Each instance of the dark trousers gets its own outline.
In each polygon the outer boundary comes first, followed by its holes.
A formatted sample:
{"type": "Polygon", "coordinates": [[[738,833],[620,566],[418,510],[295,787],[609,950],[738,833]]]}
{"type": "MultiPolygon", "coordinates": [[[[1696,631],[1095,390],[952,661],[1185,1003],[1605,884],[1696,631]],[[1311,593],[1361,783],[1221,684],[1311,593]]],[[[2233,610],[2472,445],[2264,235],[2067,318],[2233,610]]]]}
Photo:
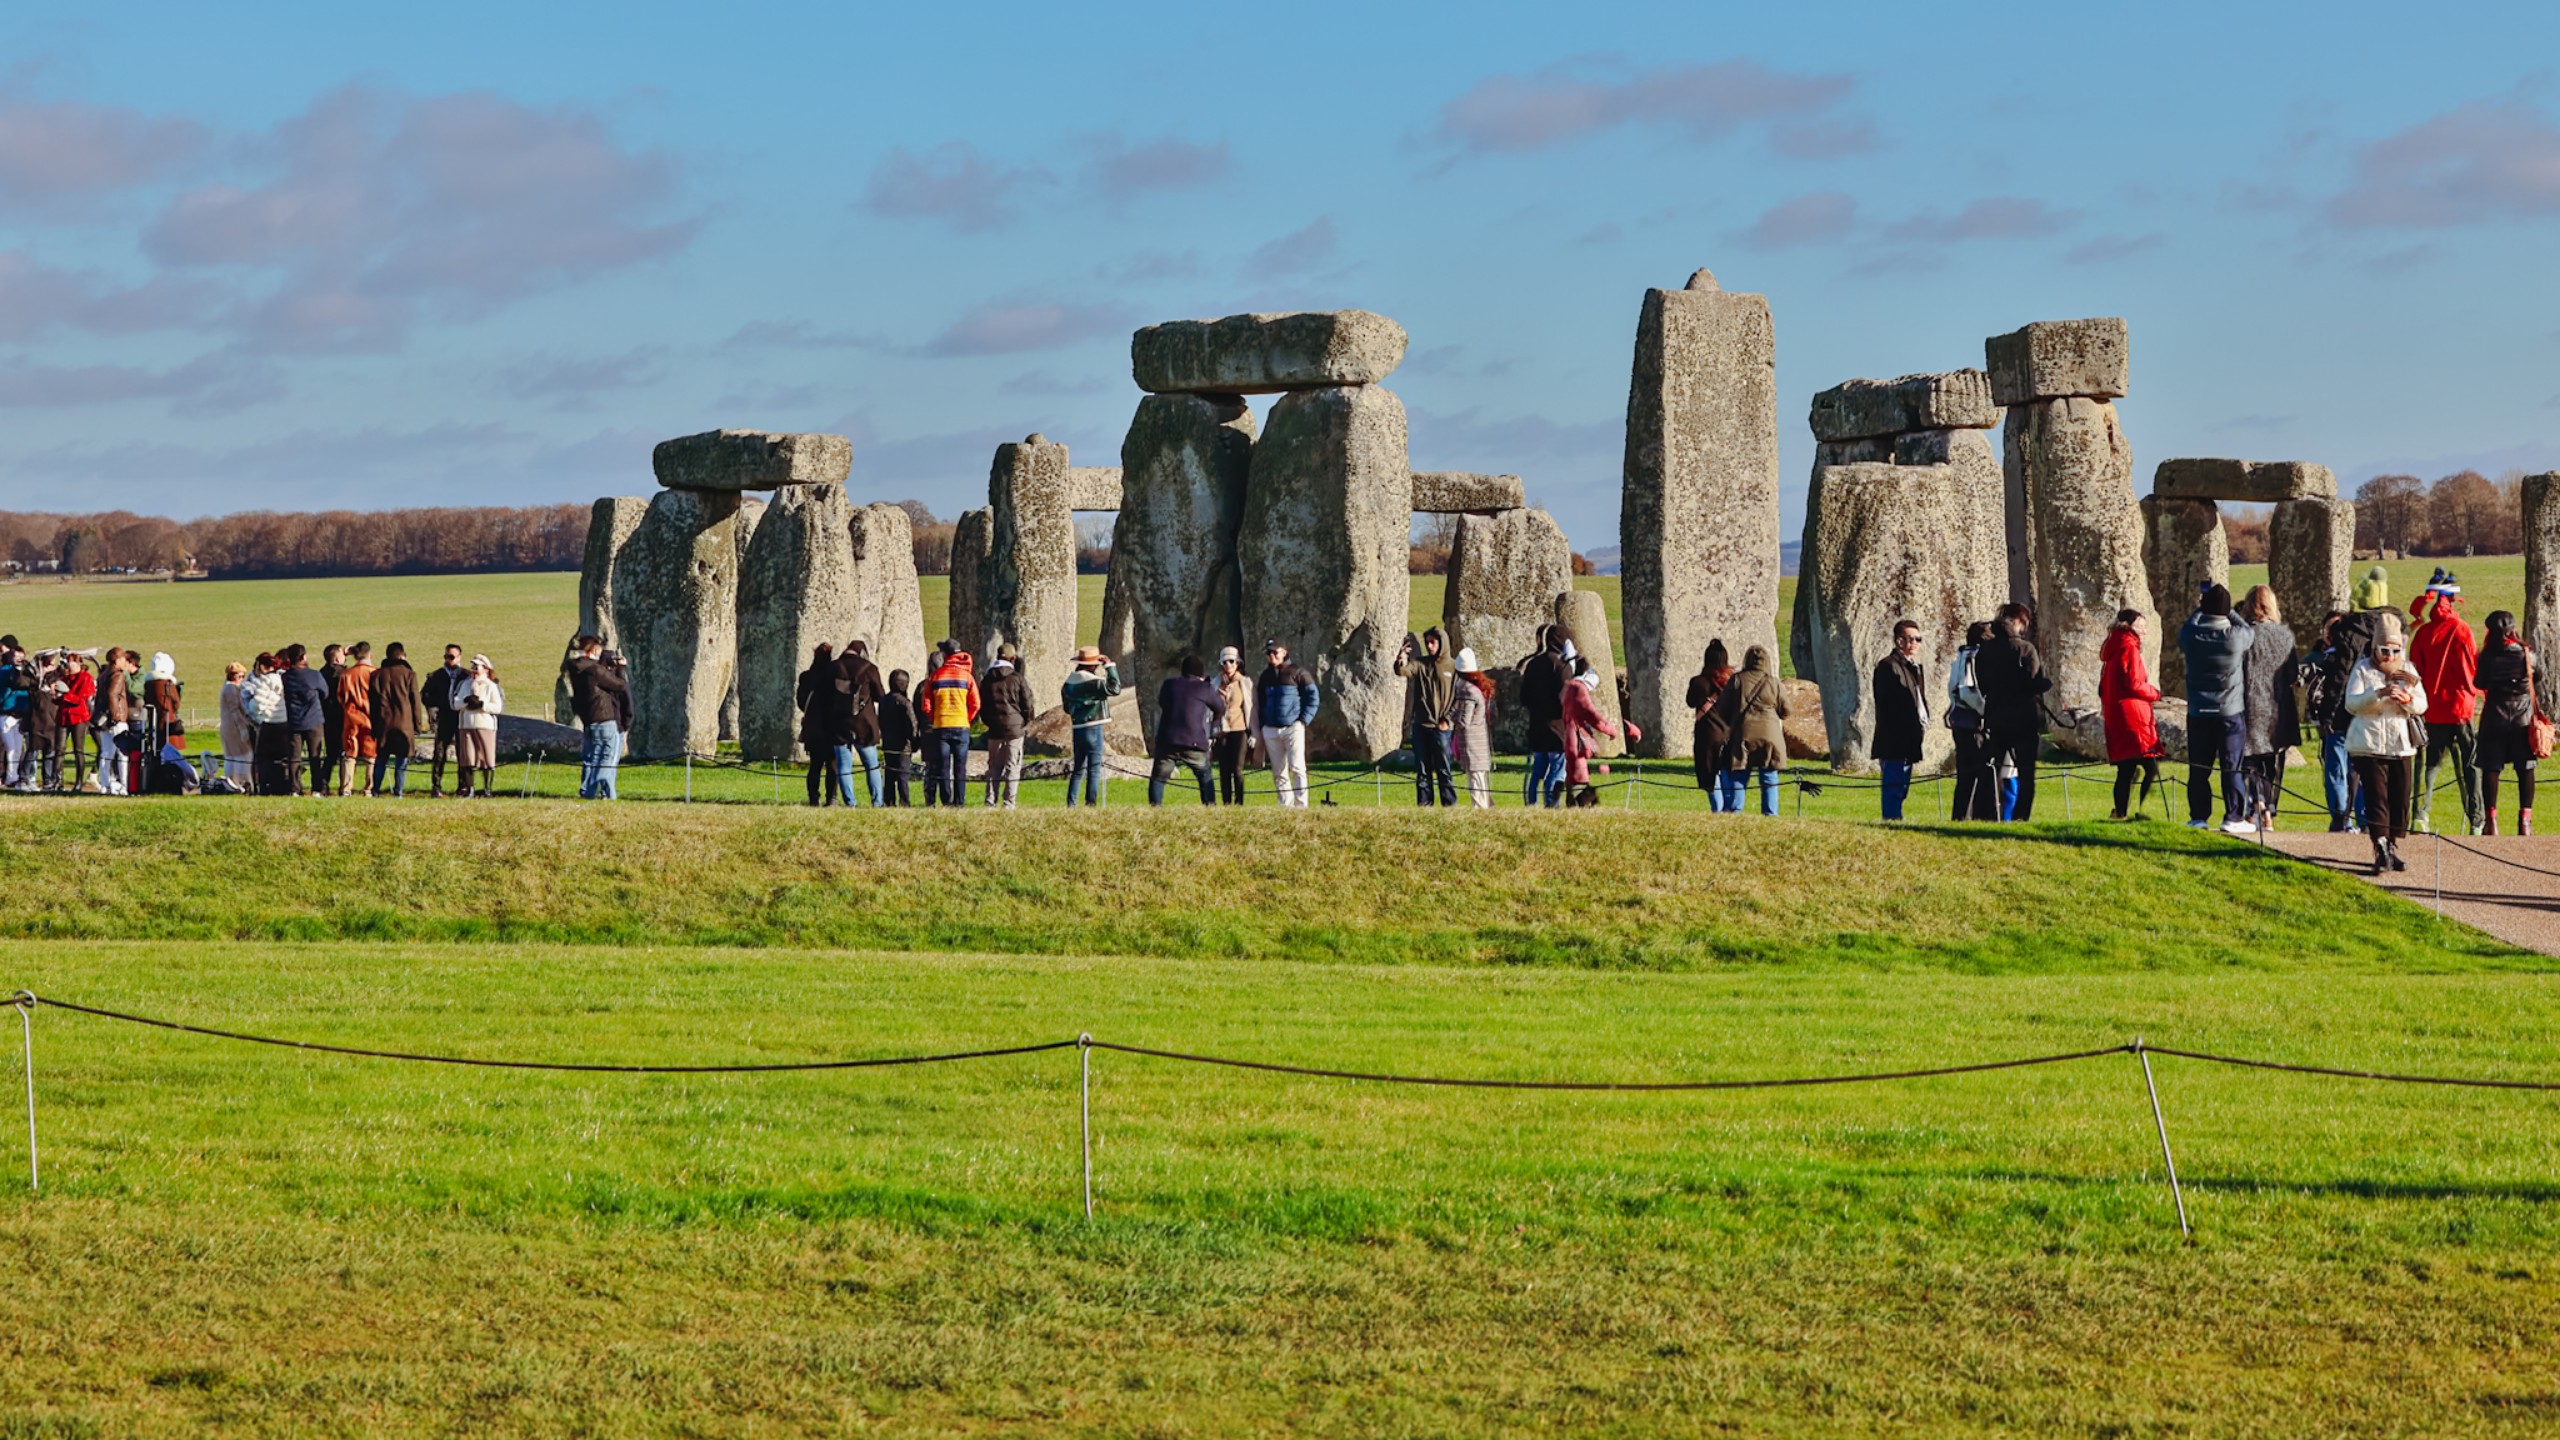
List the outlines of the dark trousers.
{"type": "Polygon", "coordinates": [[[1954,759],[1955,779],[1951,819],[1995,821],[1999,818],[1999,798],[1995,758],[1990,754],[1987,733],[1977,727],[1954,729],[1955,754],[1954,759]]]}
{"type": "Polygon", "coordinates": [[[907,750],[882,751],[883,787],[882,804],[886,806],[911,807],[913,803],[910,787],[911,754],[907,750]]]}
{"type": "MultiPolygon", "coordinates": [[[[448,718],[451,712],[436,712],[431,757],[431,795],[443,794],[443,780],[447,761],[457,754],[459,725],[458,718],[448,718]]],[[[469,773],[458,769],[458,783],[462,793],[469,793],[469,773]]]]}
{"type": "MultiPolygon", "coordinates": [[[[295,769],[293,751],[294,732],[283,722],[259,723],[256,728],[254,763],[255,788],[258,794],[272,796],[293,794],[295,787],[295,769]]],[[[113,739],[101,735],[102,750],[114,745],[113,739]]]]}
{"type": "Polygon", "coordinates": [[[2156,758],[2144,758],[2116,762],[2113,795],[2113,812],[2120,816],[2129,814],[2135,778],[2139,775],[2141,800],[2146,805],[2150,794],[2159,781],[2159,766],[2156,758]]]}
{"type": "Polygon", "coordinates": [[[1458,803],[1450,769],[1449,732],[1431,727],[1420,727],[1415,731],[1413,749],[1416,764],[1415,779],[1418,805],[1452,807],[1458,803]]]}
{"type": "Polygon", "coordinates": [[[964,727],[938,727],[926,733],[927,805],[959,806],[964,803],[968,730],[964,727]]]}
{"type": "Polygon", "coordinates": [[[824,804],[851,803],[844,798],[836,768],[834,750],[826,747],[814,747],[807,762],[806,786],[809,805],[815,807],[824,804]]]}
{"type": "Polygon", "coordinates": [[[1191,771],[1197,782],[1202,805],[1215,805],[1216,795],[1209,767],[1207,751],[1196,749],[1171,749],[1163,752],[1153,761],[1149,782],[1148,801],[1151,806],[1161,806],[1164,802],[1167,786],[1177,766],[1191,771]]]}
{"type": "Polygon", "coordinates": [[[70,788],[76,790],[94,763],[88,744],[90,733],[86,724],[64,726],[57,737],[53,766],[47,773],[47,783],[54,788],[62,788],[63,777],[68,774],[70,788]]]}
{"type": "Polygon", "coordinates": [[[1994,769],[2004,759],[2016,769],[2017,797],[2011,813],[2012,820],[2022,822],[2031,821],[2035,795],[2037,755],[2042,737],[2031,723],[2027,725],[1994,727],[1990,730],[1987,746],[1994,769]]]}
{"type": "Polygon", "coordinates": [[[2409,832],[2412,759],[2405,756],[2359,756],[2353,757],[2352,763],[2367,800],[2367,833],[2377,841],[2405,837],[2409,832]]]}
{"type": "Polygon", "coordinates": [[[1248,735],[1245,731],[1221,732],[1212,739],[1212,755],[1217,769],[1219,797],[1224,804],[1237,805],[1244,803],[1243,761],[1248,735]]]}
{"type": "Polygon", "coordinates": [[[2200,716],[2189,713],[2188,805],[2190,822],[2204,822],[2210,819],[2213,775],[2218,764],[2221,773],[2225,822],[2249,818],[2243,769],[2245,762],[2246,725],[2244,717],[2200,716]]]}
{"type": "MultiPolygon", "coordinates": [[[[2534,807],[2535,799],[2536,771],[2534,762],[2528,760],[2513,763],[2517,778],[2517,805],[2520,810],[2529,811],[2534,807]]],[[[2487,812],[2494,812],[2498,805],[2502,766],[2481,766],[2480,777],[2483,803],[2487,812]]]]}
{"type": "Polygon", "coordinates": [[[328,791],[329,777],[331,766],[327,754],[323,731],[319,730],[294,731],[293,745],[303,764],[307,764],[310,778],[308,793],[325,795],[328,791]]]}
{"type": "Polygon", "coordinates": [[[2468,829],[2476,832],[2480,827],[2480,804],[2476,766],[2477,735],[2471,721],[2439,723],[2430,721],[2425,724],[2426,735],[2423,763],[2418,790],[2419,815],[2428,820],[2431,831],[2435,828],[2432,822],[2432,801],[2438,764],[2451,759],[2468,829]]]}

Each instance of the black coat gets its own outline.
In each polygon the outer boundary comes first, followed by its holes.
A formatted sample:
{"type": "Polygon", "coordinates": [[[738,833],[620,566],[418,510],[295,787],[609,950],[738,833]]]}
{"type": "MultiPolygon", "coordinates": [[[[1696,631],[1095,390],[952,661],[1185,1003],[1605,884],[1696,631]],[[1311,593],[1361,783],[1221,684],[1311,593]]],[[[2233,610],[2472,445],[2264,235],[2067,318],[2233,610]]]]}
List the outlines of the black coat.
{"type": "Polygon", "coordinates": [[[572,710],[582,724],[590,726],[601,723],[625,723],[627,707],[627,682],[620,672],[596,660],[582,656],[569,662],[565,670],[571,689],[572,710]]]}
{"type": "Polygon", "coordinates": [[[860,748],[884,745],[882,707],[886,689],[879,668],[867,655],[848,650],[835,661],[835,700],[846,743],[860,748]]]}
{"type": "Polygon", "coordinates": [[[850,742],[845,734],[844,711],[836,691],[836,673],[833,661],[815,665],[799,674],[795,686],[795,701],[801,716],[797,739],[802,747],[814,756],[850,742]]]}
{"type": "Polygon", "coordinates": [[[984,725],[986,738],[991,741],[1009,741],[1021,738],[1038,712],[1031,690],[1018,665],[1007,664],[981,683],[979,720],[984,725]]]}
{"type": "Polygon", "coordinates": [[[2035,645],[1999,626],[1982,644],[1975,657],[1975,683],[1984,700],[1986,729],[2007,733],[2040,733],[2043,729],[2040,698],[2053,687],[2035,645]]]}
{"type": "Polygon", "coordinates": [[[1561,654],[1542,650],[1520,663],[1520,704],[1527,719],[1532,752],[1555,752],[1565,749],[1561,736],[1563,686],[1571,681],[1571,675],[1561,654]]]}
{"type": "Polygon", "coordinates": [[[1926,679],[1921,666],[1894,653],[1879,659],[1872,676],[1874,723],[1869,755],[1877,761],[1920,762],[1927,723],[1926,679]]]}
{"type": "Polygon", "coordinates": [[[295,732],[321,731],[326,727],[328,683],[321,673],[300,665],[285,671],[283,685],[287,726],[295,732]]]}

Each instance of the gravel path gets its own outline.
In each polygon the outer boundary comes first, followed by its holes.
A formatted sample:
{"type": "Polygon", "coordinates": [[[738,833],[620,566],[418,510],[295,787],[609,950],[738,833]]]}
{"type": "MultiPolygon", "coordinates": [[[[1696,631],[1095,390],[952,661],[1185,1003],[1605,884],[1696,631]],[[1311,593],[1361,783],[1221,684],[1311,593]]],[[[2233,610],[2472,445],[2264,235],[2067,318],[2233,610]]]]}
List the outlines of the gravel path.
{"type": "Polygon", "coordinates": [[[2371,874],[2371,845],[2362,835],[2271,831],[2267,843],[2297,858],[2371,881],[2432,909],[2437,903],[2440,861],[2442,913],[2520,947],[2560,957],[2560,836],[2443,837],[2415,835],[2402,842],[2399,851],[2410,867],[2406,872],[2371,874]]]}

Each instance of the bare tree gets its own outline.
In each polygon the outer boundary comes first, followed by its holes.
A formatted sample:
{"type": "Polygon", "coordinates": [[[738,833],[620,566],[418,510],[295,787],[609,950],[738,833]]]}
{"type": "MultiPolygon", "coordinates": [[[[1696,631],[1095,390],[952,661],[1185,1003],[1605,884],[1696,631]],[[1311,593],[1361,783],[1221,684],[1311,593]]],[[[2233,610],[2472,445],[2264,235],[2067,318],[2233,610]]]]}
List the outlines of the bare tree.
{"type": "Polygon", "coordinates": [[[2405,554],[2428,539],[2428,508],[2425,484],[2412,475],[2383,475],[2367,480],[2356,492],[2357,543],[2361,548],[2386,549],[2405,554]]]}

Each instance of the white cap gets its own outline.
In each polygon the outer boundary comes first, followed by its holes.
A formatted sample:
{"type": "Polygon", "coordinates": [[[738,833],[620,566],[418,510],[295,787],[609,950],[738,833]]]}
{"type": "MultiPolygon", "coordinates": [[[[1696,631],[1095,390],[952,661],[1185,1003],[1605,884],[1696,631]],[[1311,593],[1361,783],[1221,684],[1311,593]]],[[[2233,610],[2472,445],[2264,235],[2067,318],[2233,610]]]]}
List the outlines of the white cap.
{"type": "Polygon", "coordinates": [[[1457,670],[1464,672],[1476,672],[1479,668],[1475,653],[1471,647],[1460,649],[1454,663],[1457,670]]]}

